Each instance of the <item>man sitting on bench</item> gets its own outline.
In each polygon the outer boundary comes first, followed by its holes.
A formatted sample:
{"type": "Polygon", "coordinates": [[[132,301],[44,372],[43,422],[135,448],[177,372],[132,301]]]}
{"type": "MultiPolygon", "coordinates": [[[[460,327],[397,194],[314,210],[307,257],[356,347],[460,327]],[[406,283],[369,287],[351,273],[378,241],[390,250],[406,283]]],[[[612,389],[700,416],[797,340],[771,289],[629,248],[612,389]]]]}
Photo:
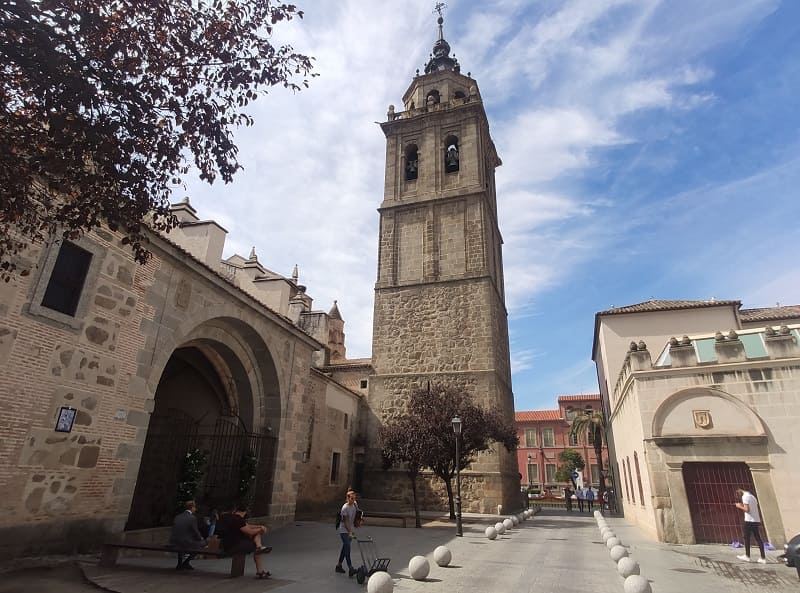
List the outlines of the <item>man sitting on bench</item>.
{"type": "MultiPolygon", "coordinates": [[[[182,550],[200,550],[206,547],[207,543],[200,533],[195,515],[196,509],[194,500],[185,501],[185,510],[176,516],[174,520],[171,536],[169,541],[170,545],[182,550]]],[[[178,552],[178,562],[176,566],[176,570],[194,570],[190,562],[196,555],[192,553],[186,554],[182,552],[178,552]]]]}
{"type": "Polygon", "coordinates": [[[271,547],[262,546],[262,536],[267,534],[267,527],[259,525],[249,525],[245,518],[247,511],[246,506],[238,503],[234,512],[223,515],[217,524],[216,531],[220,535],[224,552],[230,555],[253,553],[257,578],[261,579],[270,577],[271,573],[263,569],[261,554],[270,553],[271,547]]]}

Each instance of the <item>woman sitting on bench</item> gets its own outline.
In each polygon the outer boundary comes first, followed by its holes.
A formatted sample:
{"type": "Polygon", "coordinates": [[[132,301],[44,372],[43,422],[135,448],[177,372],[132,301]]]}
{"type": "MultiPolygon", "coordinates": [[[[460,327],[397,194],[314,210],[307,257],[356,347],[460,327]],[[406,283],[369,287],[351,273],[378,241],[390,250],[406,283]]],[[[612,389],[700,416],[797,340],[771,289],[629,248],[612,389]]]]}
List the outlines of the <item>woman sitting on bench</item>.
{"type": "Polygon", "coordinates": [[[222,516],[216,526],[216,531],[221,538],[223,550],[230,555],[253,553],[258,578],[267,578],[271,576],[270,572],[263,569],[261,554],[270,553],[271,547],[262,546],[262,538],[268,531],[266,526],[248,524],[245,518],[247,512],[246,505],[238,504],[233,512],[222,516]]]}

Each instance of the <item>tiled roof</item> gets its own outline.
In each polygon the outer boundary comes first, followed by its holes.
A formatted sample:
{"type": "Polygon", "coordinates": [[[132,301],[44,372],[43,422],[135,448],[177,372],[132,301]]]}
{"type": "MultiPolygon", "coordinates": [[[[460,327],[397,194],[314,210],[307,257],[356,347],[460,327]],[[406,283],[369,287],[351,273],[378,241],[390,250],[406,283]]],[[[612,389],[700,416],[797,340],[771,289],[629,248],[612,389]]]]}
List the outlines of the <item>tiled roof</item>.
{"type": "Polygon", "coordinates": [[[788,319],[796,319],[800,318],[800,305],[792,305],[788,306],[780,306],[763,308],[745,309],[740,310],[740,318],[742,322],[773,321],[788,319]]]}
{"type": "Polygon", "coordinates": [[[631,305],[619,307],[615,307],[611,309],[599,312],[598,315],[609,315],[631,313],[650,312],[689,309],[722,306],[740,306],[742,302],[735,300],[713,300],[651,300],[631,305]]]}
{"type": "Polygon", "coordinates": [[[600,401],[600,394],[598,393],[596,394],[567,395],[558,396],[558,402],[577,401],[600,401]]]}
{"type": "Polygon", "coordinates": [[[535,410],[533,411],[525,411],[515,412],[515,422],[524,422],[562,420],[559,410],[535,410]]]}

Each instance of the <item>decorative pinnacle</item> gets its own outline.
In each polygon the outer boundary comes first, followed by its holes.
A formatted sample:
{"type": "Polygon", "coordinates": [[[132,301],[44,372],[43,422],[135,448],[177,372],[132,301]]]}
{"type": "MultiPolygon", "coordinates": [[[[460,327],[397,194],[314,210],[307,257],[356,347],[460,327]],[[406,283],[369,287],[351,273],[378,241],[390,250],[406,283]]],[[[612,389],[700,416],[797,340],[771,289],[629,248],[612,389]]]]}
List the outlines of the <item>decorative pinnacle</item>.
{"type": "Polygon", "coordinates": [[[443,11],[447,5],[443,2],[436,2],[434,12],[439,14],[437,21],[439,28],[439,39],[443,41],[443,11]]]}

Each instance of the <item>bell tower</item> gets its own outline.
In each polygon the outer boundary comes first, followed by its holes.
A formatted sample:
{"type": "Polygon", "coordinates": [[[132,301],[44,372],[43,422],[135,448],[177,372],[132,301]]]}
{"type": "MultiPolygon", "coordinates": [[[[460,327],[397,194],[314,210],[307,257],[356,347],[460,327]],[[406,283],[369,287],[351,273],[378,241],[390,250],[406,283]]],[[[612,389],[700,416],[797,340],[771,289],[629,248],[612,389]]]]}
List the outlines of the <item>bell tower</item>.
{"type": "MultiPolygon", "coordinates": [[[[443,18],[438,15],[439,35],[422,75],[418,71],[404,95],[402,111],[389,106],[387,120],[380,125],[386,137],[385,188],[380,214],[378,272],[375,294],[372,359],[375,373],[371,378],[368,397],[372,414],[369,419],[366,488],[370,497],[396,499],[407,478],[382,471],[376,434],[384,418],[404,409],[404,401],[414,389],[424,387],[427,382],[450,385],[468,393],[476,404],[501,411],[511,423],[514,418],[502,260],[502,238],[498,227],[494,169],[501,164],[489,131],[489,125],[476,80],[461,73],[460,66],[443,34],[443,18]]],[[[509,509],[519,507],[519,479],[515,456],[496,444],[462,474],[464,512],[496,512],[498,503],[509,509]]],[[[438,490],[442,485],[433,480],[431,487],[438,490]]]]}

